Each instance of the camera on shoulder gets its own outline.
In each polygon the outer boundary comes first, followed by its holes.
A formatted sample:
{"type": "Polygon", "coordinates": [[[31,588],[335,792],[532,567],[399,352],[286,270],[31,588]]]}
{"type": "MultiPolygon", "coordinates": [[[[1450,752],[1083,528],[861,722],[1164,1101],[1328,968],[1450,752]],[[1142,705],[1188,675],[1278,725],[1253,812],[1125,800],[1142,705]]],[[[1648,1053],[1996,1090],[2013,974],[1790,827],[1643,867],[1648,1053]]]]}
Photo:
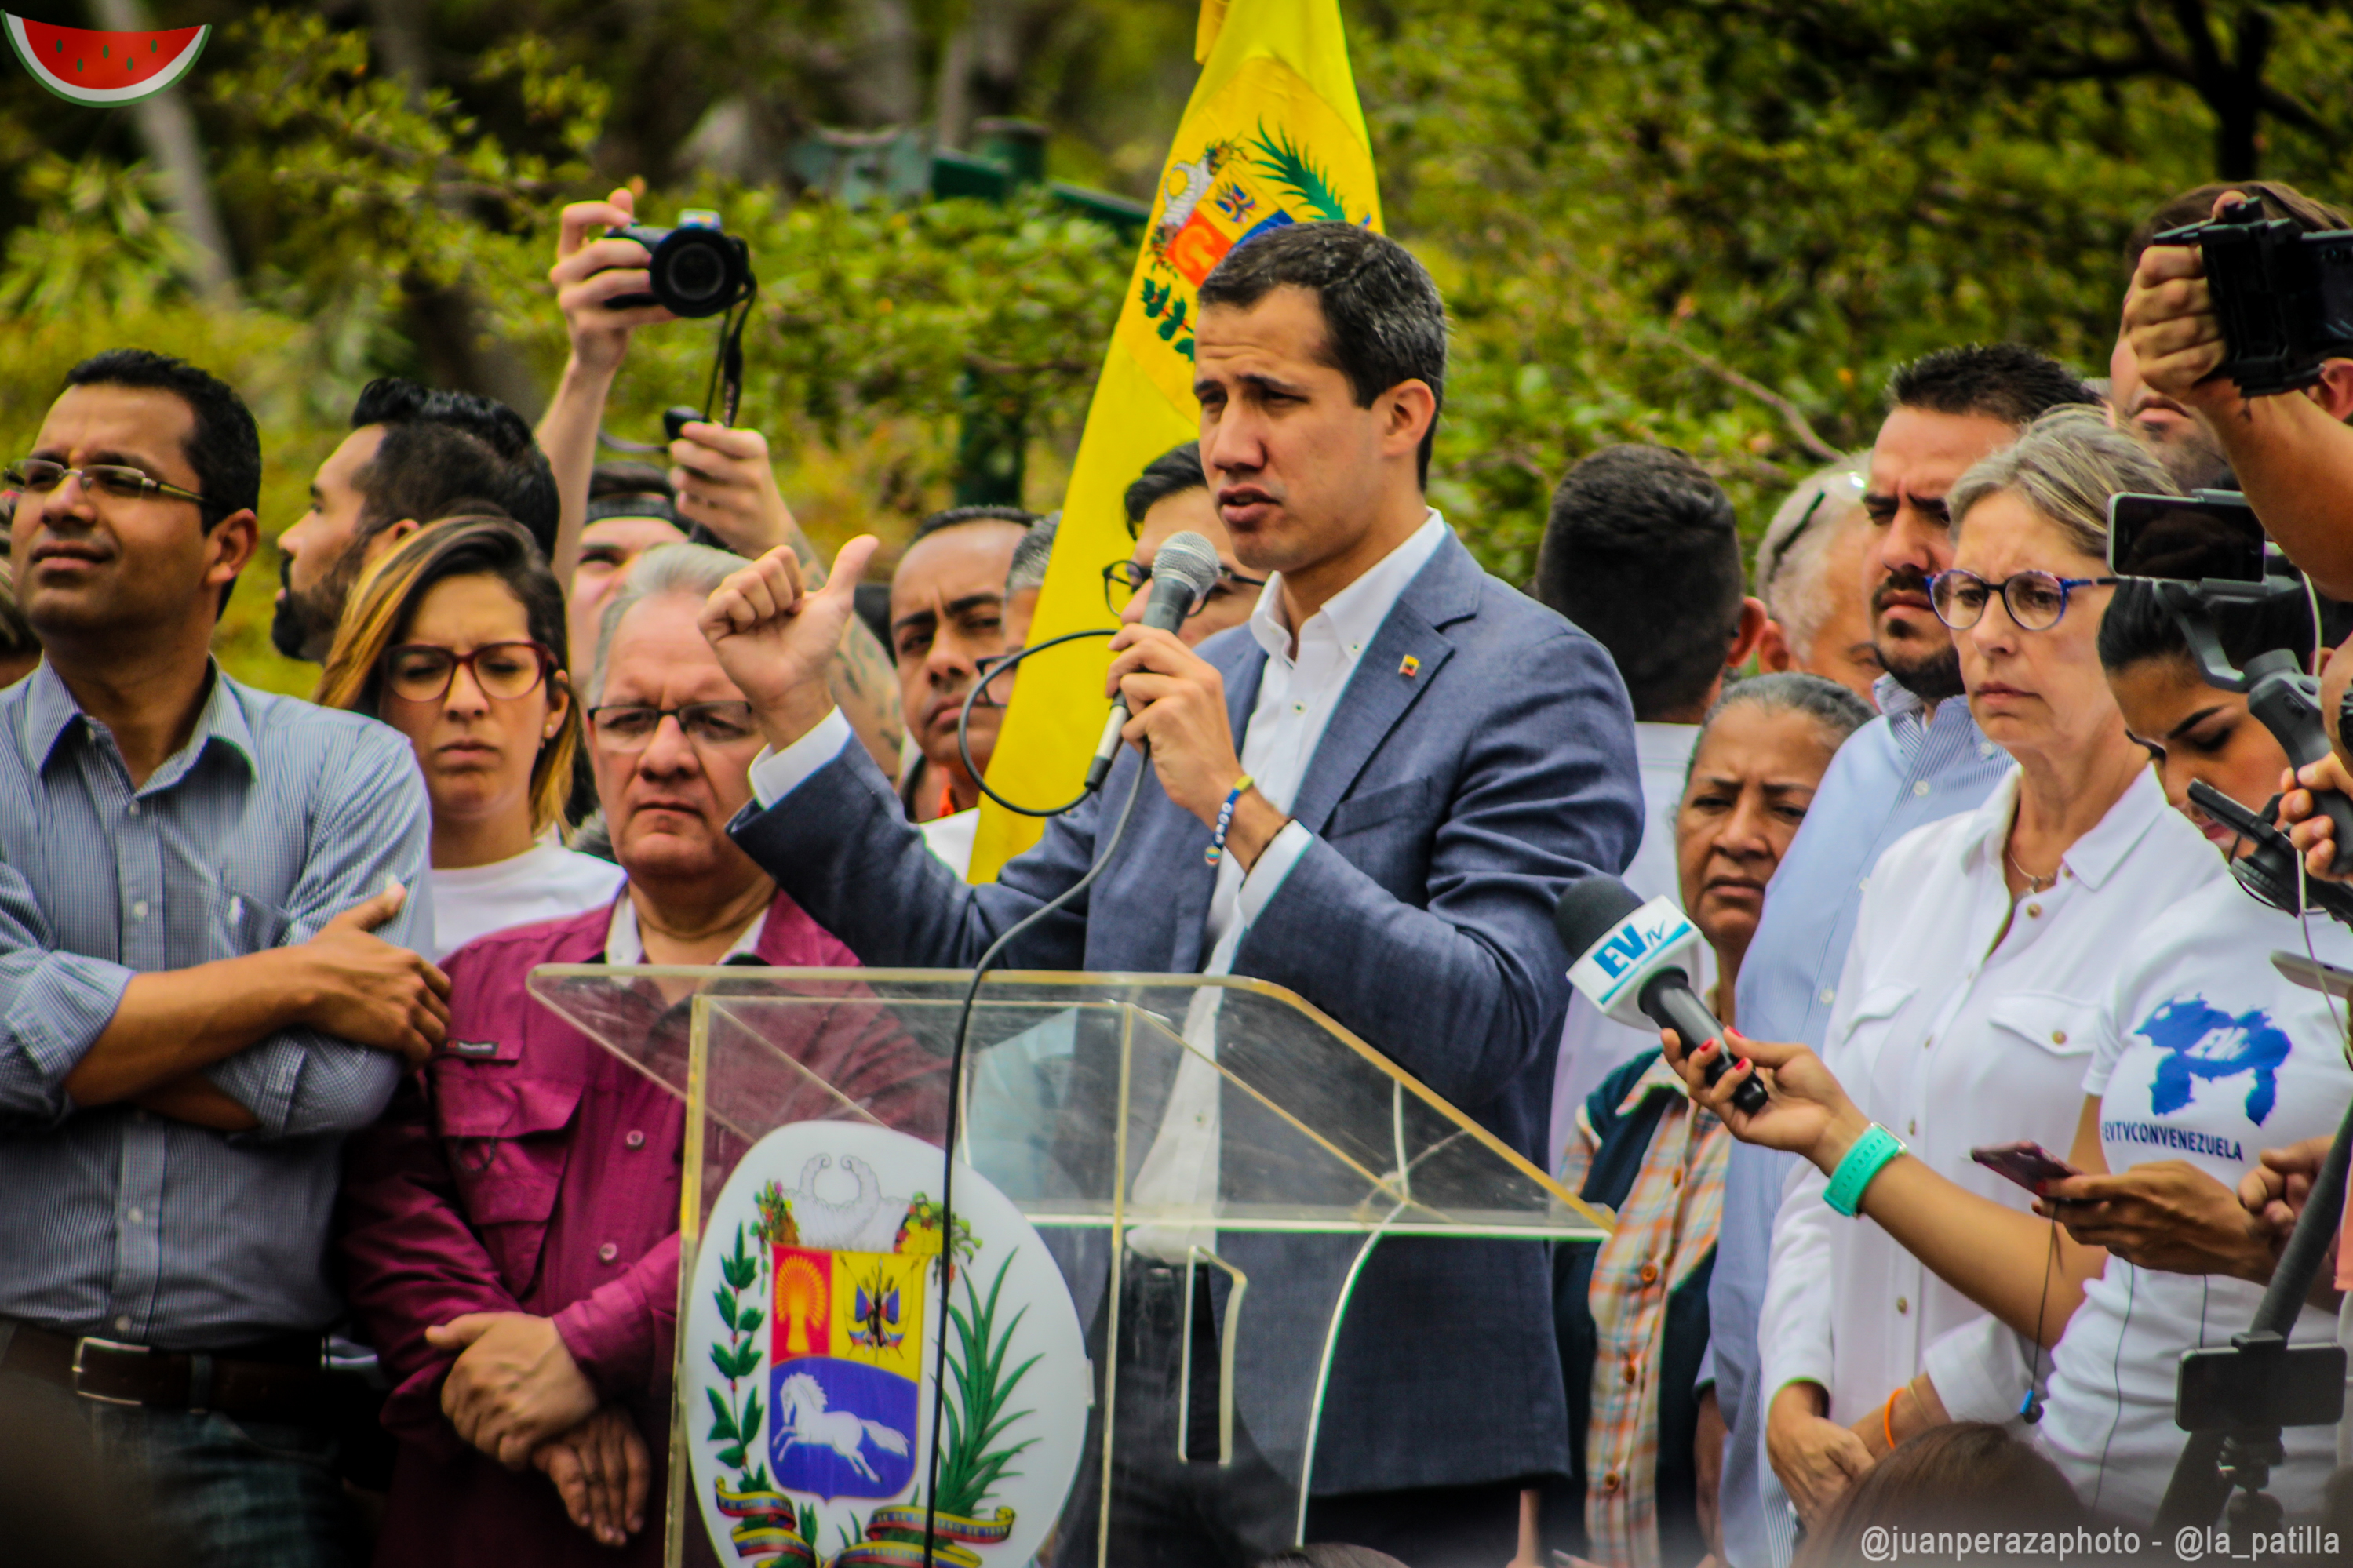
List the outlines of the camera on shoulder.
{"type": "Polygon", "coordinates": [[[649,293],[616,297],[607,303],[613,310],[659,304],[681,318],[698,319],[721,314],[744,300],[752,280],[749,247],[742,237],[725,233],[719,213],[702,209],[688,209],[675,227],[636,226],[610,230],[611,237],[633,240],[648,249],[649,293]]]}
{"type": "Polygon", "coordinates": [[[2160,232],[2152,244],[2199,246],[2227,354],[2215,374],[2234,380],[2248,397],[2288,393],[2317,383],[2325,360],[2353,354],[2353,230],[2307,231],[2291,218],[2269,217],[2259,195],[2232,205],[2212,220],[2160,232]]]}

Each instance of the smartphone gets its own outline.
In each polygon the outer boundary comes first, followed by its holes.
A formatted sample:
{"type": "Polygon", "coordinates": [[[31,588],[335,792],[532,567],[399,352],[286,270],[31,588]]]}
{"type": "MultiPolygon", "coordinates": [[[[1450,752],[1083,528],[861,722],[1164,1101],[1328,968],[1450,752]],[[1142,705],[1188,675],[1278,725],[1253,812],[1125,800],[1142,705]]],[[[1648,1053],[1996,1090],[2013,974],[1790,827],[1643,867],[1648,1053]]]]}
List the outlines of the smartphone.
{"type": "Polygon", "coordinates": [[[2043,1185],[2083,1173],[2052,1154],[2036,1142],[2021,1142],[2010,1144],[1983,1146],[1971,1151],[1971,1159],[2041,1197],[2043,1185]]]}
{"type": "Polygon", "coordinates": [[[2189,1351],[2181,1355],[2177,1384],[2176,1424],[2187,1432],[2226,1432],[2251,1428],[2332,1426],[2341,1418],[2345,1391],[2347,1352],[2337,1344],[2302,1343],[2279,1348],[2275,1353],[2257,1355],[2229,1345],[2189,1351]]]}
{"type": "Polygon", "coordinates": [[[2109,565],[2115,575],[2195,582],[2211,580],[2260,584],[2265,581],[2265,532],[2243,498],[2235,491],[2201,490],[2189,497],[2120,493],[2110,497],[2109,565]]]}

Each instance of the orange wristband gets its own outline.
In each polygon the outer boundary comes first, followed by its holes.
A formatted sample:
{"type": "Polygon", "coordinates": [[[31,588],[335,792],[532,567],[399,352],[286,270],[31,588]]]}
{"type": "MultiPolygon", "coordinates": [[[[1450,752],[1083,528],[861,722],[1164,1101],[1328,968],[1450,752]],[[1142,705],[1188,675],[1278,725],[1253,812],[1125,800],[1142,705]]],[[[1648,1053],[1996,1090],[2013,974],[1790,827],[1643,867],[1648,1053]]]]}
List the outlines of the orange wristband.
{"type": "Polygon", "coordinates": [[[1890,1395],[1883,1410],[1883,1432],[1891,1453],[1896,1446],[1892,1426],[1892,1415],[1896,1401],[1905,1390],[1900,1384],[1890,1395]]]}

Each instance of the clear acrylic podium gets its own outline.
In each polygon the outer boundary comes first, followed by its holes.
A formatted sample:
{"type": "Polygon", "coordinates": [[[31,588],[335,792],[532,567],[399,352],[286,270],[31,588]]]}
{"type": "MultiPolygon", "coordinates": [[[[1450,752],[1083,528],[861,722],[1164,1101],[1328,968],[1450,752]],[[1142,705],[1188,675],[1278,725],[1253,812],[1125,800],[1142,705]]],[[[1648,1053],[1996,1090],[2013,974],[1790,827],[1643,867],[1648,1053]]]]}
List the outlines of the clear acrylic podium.
{"type": "MultiPolygon", "coordinates": [[[[1475,1237],[1526,1243],[1599,1239],[1609,1224],[1503,1142],[1287,989],[1246,977],[1003,971],[990,975],[975,1006],[962,1082],[958,1155],[1014,1203],[1049,1243],[1090,1336],[1094,1395],[1089,1445],[1050,1561],[1103,1564],[1095,1542],[1128,1485],[1164,1468],[1250,1462],[1270,1468],[1303,1511],[1330,1360],[1351,1290],[1375,1245],[1386,1237],[1475,1237]],[[1145,1263],[1182,1268],[1185,1291],[1216,1285],[1219,1366],[1195,1368],[1193,1337],[1180,1331],[1133,1359],[1166,1364],[1175,1376],[1123,1392],[1114,1373],[1124,1276],[1145,1263]],[[1187,1391],[1196,1376],[1216,1381],[1217,1452],[1188,1453],[1186,1420],[1166,1423],[1176,1438],[1148,1453],[1113,1452],[1116,1403],[1187,1391]],[[1190,1164],[1169,1158],[1178,1123],[1197,1130],[1190,1164]]],[[[744,1151],[775,1127],[819,1119],[880,1123],[942,1146],[947,1121],[950,1059],[968,973],[946,971],[543,966],[528,982],[534,997],[684,1102],[681,1278],[691,1278],[709,1207],[744,1151]]],[[[683,1409],[673,1415],[667,1563],[713,1561],[687,1493],[683,1409]]]]}

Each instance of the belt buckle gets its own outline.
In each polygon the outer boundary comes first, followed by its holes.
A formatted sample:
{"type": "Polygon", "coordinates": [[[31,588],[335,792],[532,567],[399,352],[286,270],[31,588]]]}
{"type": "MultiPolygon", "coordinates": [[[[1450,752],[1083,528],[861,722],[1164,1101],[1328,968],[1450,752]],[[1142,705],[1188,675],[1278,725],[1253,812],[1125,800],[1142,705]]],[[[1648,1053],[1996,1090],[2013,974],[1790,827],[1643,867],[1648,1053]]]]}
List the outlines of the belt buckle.
{"type": "Polygon", "coordinates": [[[152,1347],[126,1343],[91,1336],[84,1336],[76,1341],[70,1369],[70,1389],[77,1396],[97,1403],[121,1406],[142,1406],[144,1402],[138,1399],[107,1395],[85,1390],[81,1385],[86,1371],[84,1358],[90,1348],[142,1355],[150,1354],[152,1347]]]}

